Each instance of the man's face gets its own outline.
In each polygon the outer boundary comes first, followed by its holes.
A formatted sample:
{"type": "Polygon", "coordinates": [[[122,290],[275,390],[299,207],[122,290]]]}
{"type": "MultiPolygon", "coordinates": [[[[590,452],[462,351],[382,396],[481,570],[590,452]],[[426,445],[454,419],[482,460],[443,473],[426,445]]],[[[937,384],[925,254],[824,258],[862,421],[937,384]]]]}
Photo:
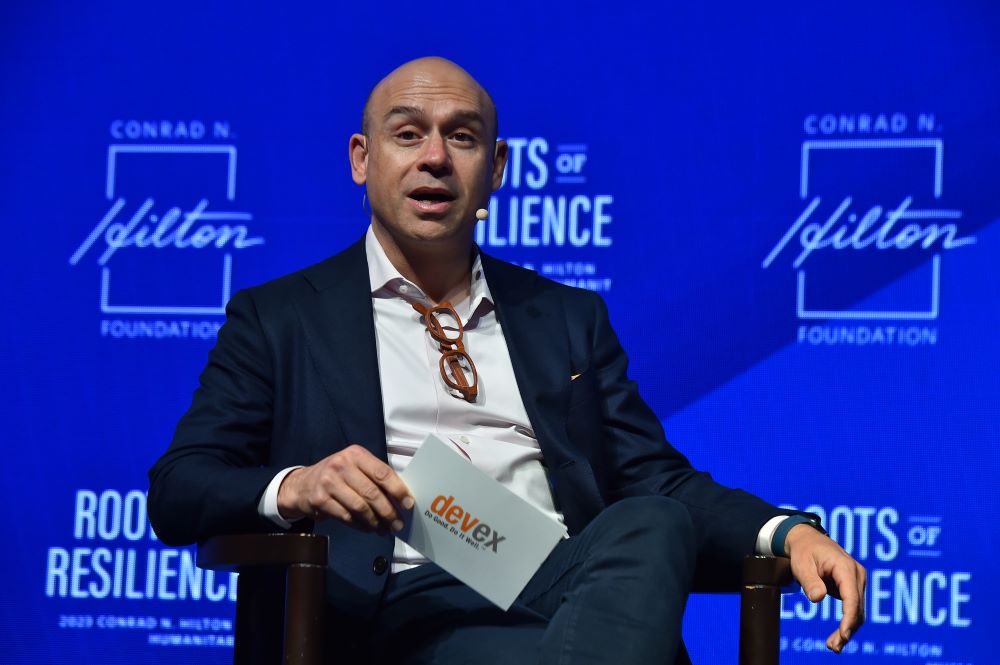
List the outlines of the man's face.
{"type": "Polygon", "coordinates": [[[506,158],[506,144],[495,141],[494,114],[491,103],[482,88],[463,71],[451,63],[431,60],[412,63],[395,71],[376,88],[368,106],[368,136],[354,135],[351,141],[351,163],[355,182],[366,185],[375,223],[379,224],[400,244],[444,241],[471,242],[476,210],[487,205],[490,193],[499,187],[506,158]]]}

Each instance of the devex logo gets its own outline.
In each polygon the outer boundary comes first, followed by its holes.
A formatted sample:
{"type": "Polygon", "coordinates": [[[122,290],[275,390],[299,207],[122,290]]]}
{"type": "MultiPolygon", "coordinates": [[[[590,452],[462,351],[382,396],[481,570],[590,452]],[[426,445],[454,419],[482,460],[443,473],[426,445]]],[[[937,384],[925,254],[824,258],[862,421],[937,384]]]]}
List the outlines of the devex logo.
{"type": "Polygon", "coordinates": [[[430,510],[439,516],[450,525],[456,525],[466,537],[471,539],[477,543],[484,543],[496,553],[500,542],[504,541],[506,537],[500,535],[497,531],[473,516],[472,514],[457,504],[453,504],[454,500],[453,496],[438,495],[431,504],[430,510]],[[487,541],[487,537],[492,539],[487,541]]]}

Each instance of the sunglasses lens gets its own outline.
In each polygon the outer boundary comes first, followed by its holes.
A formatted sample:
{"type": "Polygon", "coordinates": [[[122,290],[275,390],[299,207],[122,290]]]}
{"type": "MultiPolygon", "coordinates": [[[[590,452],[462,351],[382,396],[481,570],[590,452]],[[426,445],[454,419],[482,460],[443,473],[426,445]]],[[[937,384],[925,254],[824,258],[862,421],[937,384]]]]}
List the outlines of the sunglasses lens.
{"type": "Polygon", "coordinates": [[[427,308],[421,305],[414,304],[414,309],[421,313],[428,331],[434,339],[440,343],[443,356],[440,360],[440,372],[445,383],[455,396],[473,402],[478,392],[478,378],[476,369],[472,360],[464,350],[462,343],[463,329],[461,321],[453,308],[447,302],[432,308],[427,308]]]}
{"type": "Polygon", "coordinates": [[[446,308],[439,307],[432,310],[428,324],[434,337],[439,341],[455,342],[461,338],[462,334],[462,330],[461,323],[456,312],[450,308],[446,308]]]}

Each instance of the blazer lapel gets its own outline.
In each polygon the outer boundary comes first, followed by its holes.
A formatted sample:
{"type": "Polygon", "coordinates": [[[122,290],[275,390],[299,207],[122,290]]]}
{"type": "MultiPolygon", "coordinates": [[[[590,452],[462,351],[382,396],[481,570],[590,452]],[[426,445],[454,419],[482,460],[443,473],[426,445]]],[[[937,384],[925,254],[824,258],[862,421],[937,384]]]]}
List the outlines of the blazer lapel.
{"type": "Polygon", "coordinates": [[[538,288],[538,278],[536,274],[505,263],[483,254],[482,263],[497,310],[497,315],[506,340],[516,380],[525,408],[549,467],[560,467],[576,457],[571,452],[566,431],[565,421],[568,405],[571,369],[566,322],[560,301],[538,288]]]}
{"type": "Polygon", "coordinates": [[[348,443],[358,443],[383,460],[387,459],[383,410],[372,303],[364,238],[331,259],[305,270],[304,277],[314,289],[297,305],[311,355],[343,429],[344,440],[348,443]]]}

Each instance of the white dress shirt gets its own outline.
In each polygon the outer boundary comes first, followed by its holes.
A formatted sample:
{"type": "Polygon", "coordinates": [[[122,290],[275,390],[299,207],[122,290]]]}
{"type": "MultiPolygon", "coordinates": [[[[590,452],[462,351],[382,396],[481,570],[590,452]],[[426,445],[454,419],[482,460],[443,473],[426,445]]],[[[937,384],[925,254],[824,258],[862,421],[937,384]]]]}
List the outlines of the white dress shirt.
{"type": "MultiPolygon", "coordinates": [[[[474,465],[554,519],[563,522],[563,515],[555,509],[542,454],[519,393],[506,343],[478,253],[472,266],[469,296],[452,305],[462,321],[464,348],[478,369],[478,394],[472,403],[453,395],[443,380],[439,367],[441,351],[412,304],[433,305],[417,285],[404,278],[390,262],[370,226],[365,238],[372,298],[389,465],[398,473],[404,469],[429,432],[451,443],[474,465]]],[[[284,477],[296,467],[289,467],[273,477],[260,502],[259,512],[286,530],[291,523],[280,516],[277,505],[277,492],[284,477]]],[[[419,553],[397,538],[392,569],[393,573],[428,561],[419,553]]],[[[757,540],[757,552],[771,554],[770,539],[784,517],[776,517],[763,526],[757,540]]]]}

